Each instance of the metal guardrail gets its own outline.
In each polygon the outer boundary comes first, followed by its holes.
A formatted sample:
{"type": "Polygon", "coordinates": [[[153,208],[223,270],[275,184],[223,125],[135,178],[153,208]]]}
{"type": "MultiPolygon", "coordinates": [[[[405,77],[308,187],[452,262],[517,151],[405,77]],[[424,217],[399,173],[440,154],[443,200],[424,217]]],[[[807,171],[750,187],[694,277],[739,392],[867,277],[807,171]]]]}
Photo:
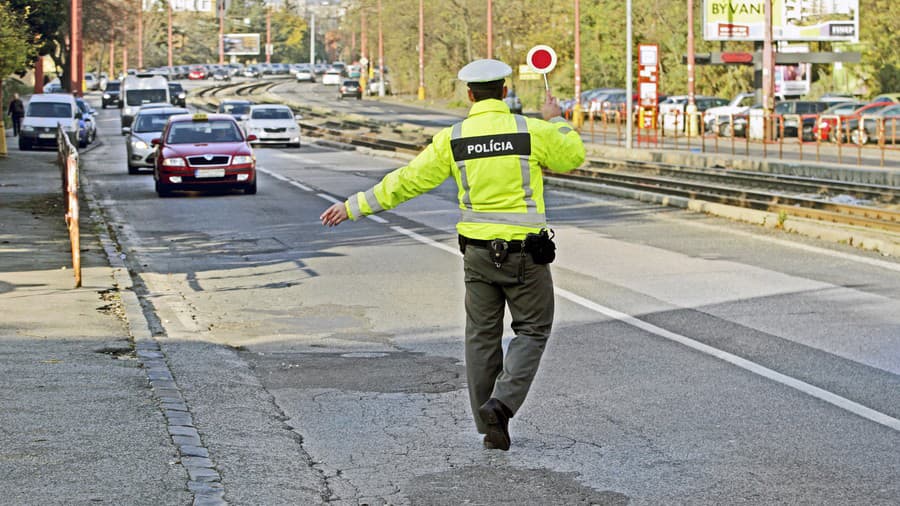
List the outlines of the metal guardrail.
{"type": "Polygon", "coordinates": [[[75,279],[75,288],[80,288],[82,284],[82,277],[80,249],[79,208],[78,195],[79,167],[77,150],[65,133],[63,127],[58,124],[57,129],[58,156],[57,161],[61,173],[63,196],[64,194],[65,221],[67,225],[71,247],[72,261],[75,279]]]}

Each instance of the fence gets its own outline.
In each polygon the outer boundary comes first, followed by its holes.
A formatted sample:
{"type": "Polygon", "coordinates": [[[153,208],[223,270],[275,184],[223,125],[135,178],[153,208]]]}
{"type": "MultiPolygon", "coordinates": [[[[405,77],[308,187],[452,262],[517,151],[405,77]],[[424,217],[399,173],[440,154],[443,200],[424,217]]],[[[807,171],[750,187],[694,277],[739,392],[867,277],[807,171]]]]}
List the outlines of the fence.
{"type": "MultiPolygon", "coordinates": [[[[869,115],[863,117],[814,114],[795,114],[773,115],[765,119],[762,115],[736,114],[715,118],[705,123],[702,112],[693,113],[697,120],[690,119],[689,114],[676,110],[660,114],[651,130],[639,128],[637,117],[634,122],[637,145],[648,144],[702,152],[725,153],[736,155],[785,158],[787,152],[801,161],[810,157],[809,152],[814,146],[816,162],[821,162],[825,156],[842,164],[850,161],[848,157],[854,155],[856,165],[871,164],[900,166],[900,118],[869,115]],[[685,128],[692,124],[697,124],[697,130],[689,135],[685,128]]],[[[624,146],[627,116],[623,111],[593,110],[588,111],[585,127],[591,142],[624,146]]]]}
{"type": "Polygon", "coordinates": [[[78,194],[78,155],[77,151],[62,127],[58,124],[57,131],[58,155],[57,162],[60,169],[65,207],[65,221],[67,225],[71,247],[72,261],[75,279],[75,288],[80,288],[82,284],[82,277],[80,251],[79,209],[78,194]]]}

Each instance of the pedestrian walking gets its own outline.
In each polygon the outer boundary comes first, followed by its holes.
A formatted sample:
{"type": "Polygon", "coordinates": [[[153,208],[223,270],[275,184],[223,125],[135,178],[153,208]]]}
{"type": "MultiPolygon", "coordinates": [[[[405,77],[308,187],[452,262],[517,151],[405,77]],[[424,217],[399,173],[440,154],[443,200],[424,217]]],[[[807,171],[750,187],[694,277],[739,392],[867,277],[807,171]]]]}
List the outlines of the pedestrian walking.
{"type": "Polygon", "coordinates": [[[18,136],[20,132],[21,121],[25,114],[24,105],[18,93],[14,93],[13,98],[10,102],[8,107],[7,114],[11,117],[13,126],[13,132],[14,136],[18,136]]]}
{"type": "Polygon", "coordinates": [[[464,266],[466,323],[465,356],[470,402],[477,431],[485,435],[483,443],[486,448],[508,450],[510,446],[508,422],[522,406],[537,371],[552,326],[554,311],[553,285],[549,264],[555,258],[555,247],[545,216],[542,171],[569,172],[584,163],[585,149],[579,134],[562,117],[558,102],[548,94],[542,109],[543,120],[512,114],[503,100],[507,92],[504,79],[512,73],[510,66],[498,60],[484,59],[471,62],[460,70],[457,77],[468,84],[468,96],[473,104],[466,119],[434,135],[433,142],[407,165],[390,173],[378,184],[326,209],[319,218],[326,227],[390,209],[438,186],[450,176],[457,183],[461,215],[457,227],[464,266]],[[514,336],[504,357],[502,343],[504,308],[508,305],[514,336]]]}

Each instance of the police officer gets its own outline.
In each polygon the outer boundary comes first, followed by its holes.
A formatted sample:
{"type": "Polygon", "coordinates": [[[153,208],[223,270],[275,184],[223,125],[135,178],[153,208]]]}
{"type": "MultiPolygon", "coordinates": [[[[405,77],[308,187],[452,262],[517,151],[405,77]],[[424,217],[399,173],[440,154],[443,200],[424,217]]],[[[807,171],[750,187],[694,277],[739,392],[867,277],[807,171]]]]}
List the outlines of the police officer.
{"type": "Polygon", "coordinates": [[[326,227],[387,210],[440,185],[446,178],[453,177],[457,184],[461,217],[457,225],[460,247],[464,258],[466,325],[465,354],[469,395],[475,423],[487,449],[509,450],[508,422],[523,404],[539,365],[552,325],[554,309],[553,285],[549,265],[555,255],[545,216],[542,171],[569,172],[584,163],[585,149],[579,134],[562,118],[558,102],[549,95],[541,111],[544,120],[512,114],[502,99],[506,96],[505,78],[511,74],[511,68],[500,60],[484,59],[471,62],[458,72],[459,79],[466,82],[472,106],[466,119],[436,134],[431,144],[406,166],[395,170],[374,186],[326,209],[319,218],[326,227]],[[504,358],[501,345],[505,305],[509,307],[514,335],[504,358]]]}

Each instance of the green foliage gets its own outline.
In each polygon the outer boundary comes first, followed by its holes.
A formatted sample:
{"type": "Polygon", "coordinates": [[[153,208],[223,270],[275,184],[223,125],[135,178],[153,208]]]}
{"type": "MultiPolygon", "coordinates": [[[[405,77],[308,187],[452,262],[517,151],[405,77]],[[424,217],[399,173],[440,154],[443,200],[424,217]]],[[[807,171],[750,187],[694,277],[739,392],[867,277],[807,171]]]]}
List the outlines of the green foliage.
{"type": "Polygon", "coordinates": [[[21,15],[10,7],[6,1],[0,0],[0,81],[10,74],[24,69],[31,54],[31,48],[29,44],[29,33],[21,15]]]}

